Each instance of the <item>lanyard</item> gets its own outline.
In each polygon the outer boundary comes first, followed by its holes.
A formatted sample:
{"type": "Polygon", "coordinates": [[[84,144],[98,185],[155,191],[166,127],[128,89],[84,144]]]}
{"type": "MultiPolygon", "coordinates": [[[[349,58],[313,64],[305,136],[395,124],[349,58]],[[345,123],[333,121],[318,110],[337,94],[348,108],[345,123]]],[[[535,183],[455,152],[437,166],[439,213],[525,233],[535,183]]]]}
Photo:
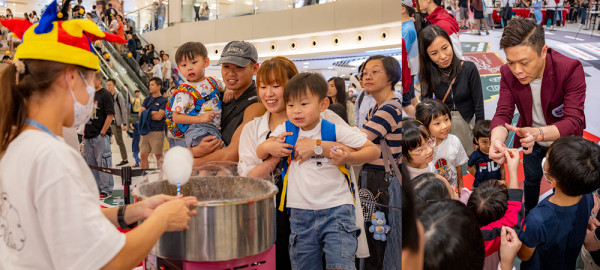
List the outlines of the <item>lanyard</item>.
{"type": "Polygon", "coordinates": [[[27,125],[35,127],[49,134],[56,139],[58,139],[58,137],[51,131],[45,126],[39,122],[35,120],[28,118],[27,118],[25,122],[25,125],[27,125]]]}

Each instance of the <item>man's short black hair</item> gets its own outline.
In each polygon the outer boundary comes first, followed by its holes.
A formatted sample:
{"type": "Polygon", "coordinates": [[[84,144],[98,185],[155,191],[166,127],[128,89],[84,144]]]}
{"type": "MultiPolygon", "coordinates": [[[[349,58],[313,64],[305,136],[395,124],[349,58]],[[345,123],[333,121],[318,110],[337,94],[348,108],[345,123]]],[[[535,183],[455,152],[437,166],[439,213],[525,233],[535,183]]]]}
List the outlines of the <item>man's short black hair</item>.
{"type": "Polygon", "coordinates": [[[321,74],[315,73],[307,73],[300,73],[296,75],[290,79],[285,87],[284,92],[284,99],[287,104],[290,100],[294,100],[300,98],[307,93],[311,93],[319,98],[320,101],[327,97],[328,84],[325,79],[321,74]]]}
{"type": "Polygon", "coordinates": [[[554,178],[557,182],[557,187],[564,193],[569,196],[577,196],[593,192],[600,187],[600,145],[594,143],[582,137],[574,136],[569,136],[565,137],[561,137],[554,142],[548,150],[548,169],[547,174],[554,178]]]}
{"type": "Polygon", "coordinates": [[[162,79],[161,79],[158,77],[153,77],[148,81],[150,82],[154,81],[156,85],[161,86],[162,86],[162,79]]]}
{"type": "Polygon", "coordinates": [[[387,75],[389,82],[391,82],[392,90],[395,90],[395,85],[400,81],[401,77],[401,70],[400,65],[397,59],[393,57],[389,56],[377,55],[373,55],[366,60],[364,64],[366,65],[369,61],[377,60],[381,60],[384,69],[387,75]]]}
{"type": "Polygon", "coordinates": [[[442,179],[438,178],[434,173],[429,172],[421,174],[410,180],[410,181],[414,187],[415,200],[415,204],[417,207],[417,209],[424,209],[424,207],[433,202],[447,199],[451,199],[449,191],[442,179]]]}
{"type": "Polygon", "coordinates": [[[110,78],[105,81],[107,82],[112,82],[115,86],[116,84],[116,80],[112,78],[110,78]]]}
{"type": "Polygon", "coordinates": [[[483,237],[479,227],[475,218],[463,203],[457,200],[443,200],[434,202],[428,205],[419,216],[425,230],[425,252],[424,269],[465,270],[481,270],[484,264],[485,252],[483,237]]]}
{"type": "Polygon", "coordinates": [[[475,139],[484,138],[490,138],[490,131],[491,121],[489,120],[479,120],[481,121],[477,121],[473,129],[473,135],[475,139]]]}
{"type": "Polygon", "coordinates": [[[112,7],[112,3],[109,2],[107,5],[109,6],[107,7],[112,7]]]}
{"type": "Polygon", "coordinates": [[[135,90],[134,93],[140,93],[142,91],[139,90],[135,90]]]}
{"type": "Polygon", "coordinates": [[[3,56],[2,60],[4,61],[5,60],[12,60],[12,58],[8,55],[4,55],[6,56],[3,56]]]}
{"type": "Polygon", "coordinates": [[[500,42],[500,49],[504,49],[520,45],[524,45],[529,46],[540,55],[545,44],[545,33],[543,27],[535,23],[533,20],[520,17],[515,17],[509,21],[502,34],[500,42]]]}
{"type": "Polygon", "coordinates": [[[187,42],[182,45],[178,48],[176,52],[175,59],[176,63],[178,63],[186,59],[194,59],[194,57],[199,56],[206,58],[208,57],[208,53],[206,47],[200,42],[187,42]]]}
{"type": "Polygon", "coordinates": [[[497,180],[486,180],[474,189],[468,201],[467,206],[475,216],[478,222],[480,227],[485,226],[492,222],[496,221],[503,217],[508,207],[508,191],[505,185],[497,180]]]}

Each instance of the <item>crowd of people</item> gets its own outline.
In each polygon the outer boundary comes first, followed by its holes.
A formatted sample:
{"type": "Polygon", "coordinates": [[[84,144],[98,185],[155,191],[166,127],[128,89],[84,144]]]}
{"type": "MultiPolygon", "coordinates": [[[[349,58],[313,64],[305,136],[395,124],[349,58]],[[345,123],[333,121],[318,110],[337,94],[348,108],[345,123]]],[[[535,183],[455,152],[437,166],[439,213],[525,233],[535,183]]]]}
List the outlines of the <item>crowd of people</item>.
{"type": "MultiPolygon", "coordinates": [[[[133,96],[117,90],[118,78],[104,77],[103,73],[92,73],[99,68],[98,57],[89,57],[88,62],[70,62],[69,51],[54,51],[41,54],[28,51],[27,41],[42,37],[31,28],[25,35],[32,35],[17,49],[16,60],[3,74],[8,96],[31,87],[37,93],[19,97],[21,103],[6,105],[7,114],[24,113],[28,121],[10,123],[25,131],[13,135],[10,128],[4,129],[2,166],[9,166],[4,160],[13,156],[15,145],[30,146],[26,137],[33,135],[35,140],[52,142],[46,147],[58,147],[67,162],[53,165],[51,170],[58,170],[74,161],[81,166],[55,176],[61,178],[68,172],[73,180],[80,174],[88,181],[94,178],[96,185],[75,185],[77,198],[92,206],[91,195],[105,199],[112,196],[114,181],[111,174],[82,168],[89,165],[112,169],[111,143],[113,136],[121,156],[120,166],[130,164],[123,137],[126,130],[132,138],[132,152],[137,167],[150,168],[150,155],[154,156],[157,168],[161,167],[163,152],[170,147],[183,146],[191,149],[197,166],[213,160],[239,162],[239,175],[269,179],[274,176],[280,191],[277,196],[277,269],[317,267],[354,269],[362,265],[368,269],[395,269],[400,263],[400,183],[398,166],[401,153],[402,130],[401,126],[402,108],[412,105],[403,103],[397,87],[401,74],[400,62],[393,57],[380,55],[368,57],[353,76],[353,88],[361,91],[349,94],[344,79],[336,76],[327,80],[318,73],[299,73],[291,59],[279,56],[259,62],[257,50],[251,42],[231,41],[224,48],[219,62],[222,79],[207,77],[204,71],[210,64],[206,47],[201,42],[190,42],[180,45],[172,61],[164,51],[157,52],[152,44],[140,48],[118,14],[109,20],[106,36],[122,38],[128,44],[114,46],[123,54],[128,50],[147,73],[149,95],[143,99],[137,90],[133,96]],[[366,230],[372,222],[365,219],[358,195],[358,188],[377,195],[372,202],[381,204],[383,217],[394,230],[384,232],[386,241],[381,241],[381,232],[366,230]],[[62,126],[80,127],[83,161],[55,139],[62,136],[62,126]],[[49,113],[43,115],[26,112],[31,101],[49,113]],[[39,97],[55,94],[65,101],[48,103],[39,97]],[[322,173],[327,173],[324,189],[313,180],[323,180],[322,173]],[[360,170],[357,177],[352,170],[352,164],[360,170]],[[66,99],[73,110],[64,110],[66,99]],[[319,234],[309,229],[319,225],[319,234]],[[173,66],[181,76],[173,76],[173,66]],[[284,166],[288,169],[282,174],[279,166],[284,166]],[[65,63],[52,60],[65,58],[65,63]],[[56,69],[48,69],[48,65],[56,65],[56,69]],[[51,116],[52,122],[46,120],[45,115],[51,116]]],[[[195,199],[160,196],[127,207],[127,212],[105,211],[104,215],[124,229],[139,219],[151,219],[150,225],[140,226],[122,237],[113,233],[99,209],[92,211],[94,218],[73,223],[90,228],[100,228],[108,233],[98,235],[112,244],[101,247],[115,252],[93,261],[99,265],[129,264],[145,252],[148,244],[156,241],[154,236],[166,231],[184,229],[193,211],[184,211],[195,199]],[[136,255],[126,259],[119,255],[137,245],[144,247],[136,255]],[[147,243],[134,242],[137,235],[151,235],[147,243]]],[[[15,256],[2,261],[7,266],[19,265],[24,260],[15,256]]],[[[11,197],[20,197],[12,187],[3,187],[11,197]]],[[[56,20],[62,19],[55,2],[49,9],[56,8],[56,20]]],[[[31,217],[39,215],[34,208],[26,208],[31,217]]],[[[98,44],[91,45],[84,52],[93,55],[92,51],[98,44]]],[[[84,32],[96,33],[96,29],[83,28],[84,32]]],[[[83,244],[87,239],[68,238],[83,244]]],[[[56,260],[53,254],[48,254],[46,260],[56,260]]],[[[80,261],[82,268],[92,261],[80,261]]],[[[73,42],[73,51],[81,43],[73,42]]],[[[42,159],[30,161],[33,166],[42,159]]],[[[53,16],[51,11],[43,16],[53,16]]],[[[35,176],[22,177],[33,180],[35,176]]],[[[27,233],[34,231],[27,226],[27,233]]]]}
{"type": "MultiPolygon", "coordinates": [[[[600,264],[598,253],[600,243],[595,236],[599,222],[597,218],[600,198],[596,193],[600,185],[600,146],[582,137],[585,126],[584,104],[586,97],[585,75],[581,62],[565,56],[546,45],[544,28],[540,19],[508,16],[504,22],[499,46],[505,53],[507,63],[501,67],[500,92],[494,116],[490,120],[485,117],[481,80],[475,64],[463,58],[458,36],[460,29],[467,29],[469,9],[475,10],[475,19],[481,18],[481,1],[457,1],[460,13],[456,18],[443,7],[456,4],[435,0],[403,1],[402,12],[403,54],[403,87],[414,92],[415,115],[403,120],[402,155],[407,181],[403,181],[403,269],[513,269],[513,265],[520,262],[520,269],[574,269],[580,253],[586,269],[597,269],[600,264]],[[552,194],[539,200],[541,179],[550,182],[552,194]],[[461,177],[468,173],[474,177],[473,188],[465,186],[461,177]],[[515,126],[511,125],[516,108],[521,113],[515,126]],[[524,179],[518,175],[519,165],[523,165],[524,179]],[[508,144],[509,134],[514,137],[514,145],[508,144]],[[518,184],[521,180],[524,184],[522,190],[518,184]]],[[[548,7],[558,5],[562,10],[563,2],[550,0],[545,6],[551,20],[554,16],[548,7]]],[[[513,2],[502,1],[501,7],[513,6],[513,2]]]]}
{"type": "MultiPolygon", "coordinates": [[[[514,16],[513,8],[528,9],[528,17],[534,19],[536,23],[548,28],[562,27],[567,23],[581,23],[583,29],[588,30],[592,23],[588,12],[598,10],[597,1],[581,0],[502,0],[498,1],[494,0],[446,0],[443,5],[448,13],[452,14],[459,22],[459,28],[464,30],[469,29],[474,34],[480,34],[483,29],[489,34],[488,28],[494,29],[497,25],[493,19],[494,9],[497,9],[497,13],[501,20],[498,27],[506,26],[508,21],[514,16]]],[[[590,16],[597,16],[593,14],[590,16]]]]}

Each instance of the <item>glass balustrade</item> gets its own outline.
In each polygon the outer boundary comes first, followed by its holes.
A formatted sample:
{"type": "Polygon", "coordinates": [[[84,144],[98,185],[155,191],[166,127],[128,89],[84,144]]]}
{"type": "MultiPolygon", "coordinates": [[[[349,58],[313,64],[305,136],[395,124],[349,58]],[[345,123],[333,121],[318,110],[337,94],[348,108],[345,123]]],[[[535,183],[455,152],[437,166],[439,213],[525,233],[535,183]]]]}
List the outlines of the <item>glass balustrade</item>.
{"type": "MultiPolygon", "coordinates": [[[[250,15],[261,13],[300,8],[311,5],[335,2],[337,0],[182,0],[181,5],[181,22],[189,22],[209,20],[213,20],[250,15]]],[[[126,13],[126,17],[134,21],[138,33],[144,33],[167,27],[169,23],[175,23],[169,20],[168,15],[168,3],[164,3],[165,7],[164,18],[157,15],[161,11],[154,5],[149,5],[134,11],[126,13]]]]}

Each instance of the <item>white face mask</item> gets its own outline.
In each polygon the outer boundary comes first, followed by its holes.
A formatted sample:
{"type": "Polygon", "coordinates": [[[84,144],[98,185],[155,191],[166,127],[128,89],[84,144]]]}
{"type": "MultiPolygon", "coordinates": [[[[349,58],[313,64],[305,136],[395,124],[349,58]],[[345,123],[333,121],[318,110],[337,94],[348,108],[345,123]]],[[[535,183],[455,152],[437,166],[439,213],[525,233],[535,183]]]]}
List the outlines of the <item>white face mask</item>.
{"type": "MultiPolygon", "coordinates": [[[[74,102],[74,121],[72,127],[78,127],[88,122],[90,118],[93,108],[93,101],[95,92],[95,88],[87,83],[83,74],[80,71],[79,73],[82,79],[86,86],[86,91],[88,92],[89,96],[88,102],[85,104],[81,104],[75,99],[74,93],[69,84],[68,85],[74,102]]],[[[68,83],[68,79],[67,82],[68,83]]]]}

